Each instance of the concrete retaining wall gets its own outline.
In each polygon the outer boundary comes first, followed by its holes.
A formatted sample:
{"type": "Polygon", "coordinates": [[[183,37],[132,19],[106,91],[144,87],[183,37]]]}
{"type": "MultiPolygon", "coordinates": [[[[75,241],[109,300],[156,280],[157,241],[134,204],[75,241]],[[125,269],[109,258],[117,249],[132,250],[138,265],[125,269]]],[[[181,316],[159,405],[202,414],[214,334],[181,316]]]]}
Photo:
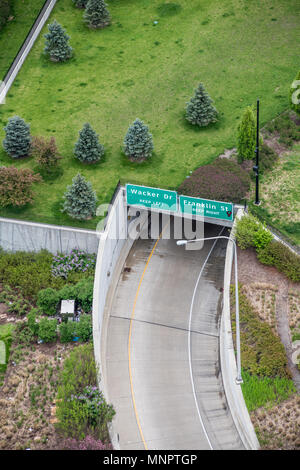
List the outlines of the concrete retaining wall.
{"type": "MultiPolygon", "coordinates": [[[[227,400],[235,425],[246,449],[251,450],[257,450],[260,446],[245,403],[241,387],[235,382],[237,375],[237,368],[231,327],[230,308],[230,294],[231,272],[232,267],[234,250],[233,243],[228,242],[226,254],[224,277],[223,309],[222,313],[220,333],[220,351],[221,367],[224,387],[227,400]]],[[[230,237],[234,239],[234,234],[236,221],[240,219],[244,214],[243,210],[239,209],[236,215],[232,231],[230,237]]]]}
{"type": "Polygon", "coordinates": [[[99,240],[96,231],[79,229],[70,227],[65,227],[21,221],[12,219],[0,218],[0,247],[7,251],[32,251],[36,252],[45,249],[54,254],[59,253],[67,253],[73,249],[80,249],[90,253],[97,253],[99,240]]]}

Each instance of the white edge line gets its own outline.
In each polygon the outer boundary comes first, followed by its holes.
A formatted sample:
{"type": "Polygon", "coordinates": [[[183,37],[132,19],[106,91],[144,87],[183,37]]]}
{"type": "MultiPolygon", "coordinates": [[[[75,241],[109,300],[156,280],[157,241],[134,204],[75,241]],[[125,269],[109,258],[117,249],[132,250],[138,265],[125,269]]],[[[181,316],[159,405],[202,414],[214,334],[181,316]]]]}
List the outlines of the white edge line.
{"type": "MultiPolygon", "coordinates": [[[[202,273],[211,254],[218,240],[217,238],[213,244],[203,264],[201,269],[195,286],[191,303],[189,319],[188,336],[188,344],[189,364],[190,374],[192,386],[193,393],[196,406],[199,418],[201,424],[208,442],[211,450],[213,450],[213,448],[204,425],[199,408],[196,396],[192,370],[191,355],[191,327],[192,315],[194,303],[195,296],[202,273]]],[[[220,236],[223,231],[225,227],[223,227],[218,236],[220,236]]]]}

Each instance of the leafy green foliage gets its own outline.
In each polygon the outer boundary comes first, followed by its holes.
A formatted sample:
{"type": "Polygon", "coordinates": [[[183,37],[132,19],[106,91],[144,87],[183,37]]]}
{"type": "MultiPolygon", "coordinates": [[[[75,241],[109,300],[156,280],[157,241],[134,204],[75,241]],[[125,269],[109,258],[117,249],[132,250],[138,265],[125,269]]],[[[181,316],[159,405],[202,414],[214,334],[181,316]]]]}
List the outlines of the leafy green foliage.
{"type": "Polygon", "coordinates": [[[102,0],[88,0],[85,12],[83,16],[85,23],[91,28],[103,28],[110,24],[110,15],[106,3],[102,0]]]}
{"type": "MultiPolygon", "coordinates": [[[[267,323],[262,321],[257,314],[245,295],[239,292],[240,321],[241,337],[241,357],[242,367],[249,373],[260,377],[281,378],[290,378],[290,373],[287,367],[287,359],[284,347],[278,336],[274,334],[271,327],[267,323]]],[[[232,287],[231,304],[233,332],[235,338],[235,299],[234,290],[232,287]]]]}
{"type": "Polygon", "coordinates": [[[58,303],[60,299],[59,298],[58,292],[54,289],[49,287],[49,288],[44,289],[39,291],[37,301],[37,305],[39,306],[43,313],[50,316],[56,314],[58,303]]]}
{"type": "Polygon", "coordinates": [[[110,422],[115,413],[111,405],[107,404],[102,394],[98,390],[96,386],[97,380],[97,374],[92,342],[79,346],[72,350],[69,356],[64,362],[63,368],[60,373],[57,400],[57,406],[56,415],[59,421],[57,427],[61,434],[67,437],[72,437],[78,439],[82,439],[87,435],[91,435],[98,439],[107,440],[107,423],[110,422]]]}
{"type": "Polygon", "coordinates": [[[290,395],[296,392],[296,390],[292,380],[287,378],[283,378],[277,377],[273,378],[267,377],[260,377],[256,375],[251,375],[248,371],[244,370],[242,373],[243,382],[242,387],[243,395],[249,412],[254,411],[254,410],[263,406],[272,406],[279,403],[284,400],[288,399],[290,395]]]}
{"type": "Polygon", "coordinates": [[[150,157],[152,153],[153,149],[153,144],[152,135],[149,131],[148,126],[144,124],[141,120],[137,118],[129,128],[126,134],[124,141],[124,152],[126,156],[133,160],[141,160],[150,157]]]}
{"type": "Polygon", "coordinates": [[[76,219],[83,220],[90,218],[94,216],[96,212],[97,197],[95,192],[92,188],[91,183],[86,181],[84,177],[79,174],[72,179],[72,185],[68,186],[66,191],[64,195],[64,200],[63,211],[67,213],[71,217],[76,219]]]}
{"type": "Polygon", "coordinates": [[[93,332],[92,323],[92,316],[90,315],[85,314],[80,316],[80,321],[75,323],[77,323],[76,329],[76,333],[80,340],[80,341],[85,342],[89,341],[92,337],[93,332]]]}
{"type": "Polygon", "coordinates": [[[76,299],[86,313],[92,310],[93,297],[94,279],[93,277],[89,277],[85,279],[83,279],[76,284],[76,293],[77,291],[76,299]]]}
{"type": "Polygon", "coordinates": [[[88,0],[72,0],[76,7],[81,9],[86,8],[86,7],[88,0]]]}
{"type": "Polygon", "coordinates": [[[253,109],[252,107],[248,106],[245,110],[240,123],[238,127],[237,148],[238,156],[238,160],[240,163],[245,160],[252,160],[255,158],[256,138],[256,124],[253,109]]]}
{"type": "Polygon", "coordinates": [[[192,97],[186,108],[186,119],[191,123],[200,127],[204,127],[208,125],[217,121],[218,113],[216,109],[213,104],[213,101],[205,90],[204,86],[201,82],[198,87],[195,91],[194,97],[192,97]]]}
{"type": "Polygon", "coordinates": [[[1,354],[0,352],[0,386],[2,386],[3,381],[5,374],[9,358],[11,343],[12,345],[13,333],[14,325],[10,323],[5,323],[7,324],[0,325],[0,339],[3,349],[1,354]]]}
{"type": "Polygon", "coordinates": [[[39,329],[39,325],[36,320],[40,313],[38,309],[34,308],[35,309],[31,309],[27,316],[27,323],[28,327],[32,332],[34,336],[37,336],[38,334],[39,329]]]}
{"type": "Polygon", "coordinates": [[[236,236],[237,242],[241,249],[245,249],[251,246],[257,248],[263,248],[270,243],[273,238],[272,234],[266,229],[264,225],[260,222],[259,222],[253,215],[249,214],[243,217],[237,222],[236,227],[236,236]]]}
{"type": "Polygon", "coordinates": [[[13,2],[13,0],[0,0],[0,31],[6,22],[8,17],[12,10],[13,2]]]}
{"type": "Polygon", "coordinates": [[[67,322],[62,322],[59,326],[60,337],[60,341],[63,343],[72,342],[76,334],[76,322],[70,321],[67,322]]]}
{"type": "Polygon", "coordinates": [[[57,320],[55,319],[41,318],[38,325],[39,325],[38,330],[38,336],[42,341],[46,343],[55,341],[57,338],[57,320]]]}
{"type": "Polygon", "coordinates": [[[268,244],[264,248],[257,250],[257,257],[260,262],[267,265],[274,266],[281,272],[285,274],[289,279],[295,282],[300,282],[300,257],[294,253],[287,247],[278,241],[273,240],[268,244]]]}
{"type": "Polygon", "coordinates": [[[51,60],[55,62],[62,62],[68,60],[72,55],[72,47],[68,43],[70,37],[66,33],[60,24],[55,20],[50,24],[48,26],[49,32],[43,36],[46,38],[44,50],[45,54],[49,55],[51,60]]]}
{"type": "Polygon", "coordinates": [[[279,160],[279,158],[278,154],[267,145],[264,143],[260,146],[259,161],[259,170],[261,174],[273,168],[279,160]]]}
{"type": "Polygon", "coordinates": [[[250,187],[250,177],[247,171],[242,168],[236,163],[223,158],[217,158],[212,164],[203,166],[194,171],[191,176],[184,181],[178,188],[178,192],[187,196],[191,196],[223,201],[238,203],[242,201],[250,187]]]}
{"type": "Polygon", "coordinates": [[[94,163],[99,161],[104,154],[104,147],[99,143],[98,136],[89,123],[86,123],[83,128],[79,133],[79,138],[75,145],[74,155],[77,159],[84,163],[94,163]]]}
{"type": "Polygon", "coordinates": [[[267,131],[271,134],[279,135],[278,141],[288,148],[292,148],[295,142],[300,141],[300,126],[295,121],[292,117],[292,112],[284,112],[268,123],[265,127],[266,131],[267,131]]]}
{"type": "Polygon", "coordinates": [[[29,155],[31,142],[30,125],[26,123],[23,119],[18,116],[13,116],[15,117],[10,118],[6,127],[4,128],[6,135],[5,139],[3,141],[3,146],[5,150],[12,158],[16,158],[25,157],[29,155]]]}
{"type": "Polygon", "coordinates": [[[292,83],[290,90],[290,94],[289,96],[291,109],[297,113],[298,114],[300,114],[300,69],[295,79],[292,83]]]}
{"type": "Polygon", "coordinates": [[[0,302],[6,303],[8,312],[16,315],[21,316],[25,315],[32,307],[29,301],[24,298],[21,292],[17,289],[11,289],[10,286],[4,285],[0,294],[0,302]]]}

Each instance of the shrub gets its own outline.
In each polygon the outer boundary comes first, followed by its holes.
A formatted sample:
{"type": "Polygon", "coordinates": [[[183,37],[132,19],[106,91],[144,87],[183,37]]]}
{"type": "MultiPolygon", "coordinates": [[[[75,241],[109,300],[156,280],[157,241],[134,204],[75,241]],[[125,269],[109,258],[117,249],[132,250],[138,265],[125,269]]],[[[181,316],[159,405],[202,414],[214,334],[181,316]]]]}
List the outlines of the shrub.
{"type": "Polygon", "coordinates": [[[88,253],[75,249],[68,254],[58,254],[53,257],[52,270],[53,276],[62,277],[67,279],[70,272],[93,272],[95,267],[96,261],[96,255],[88,253]]]}
{"type": "Polygon", "coordinates": [[[273,240],[263,248],[257,250],[257,257],[260,262],[267,265],[275,266],[279,271],[283,273],[291,280],[295,282],[300,282],[300,257],[292,252],[291,250],[280,242],[273,240]]]}
{"type": "Polygon", "coordinates": [[[267,145],[263,143],[260,147],[260,151],[259,156],[260,154],[259,163],[259,169],[260,173],[262,173],[273,168],[275,164],[279,161],[279,157],[278,154],[267,145]]]}
{"type": "Polygon", "coordinates": [[[237,149],[238,155],[238,160],[240,163],[245,160],[250,160],[254,159],[255,155],[256,141],[256,125],[253,111],[253,107],[247,107],[243,115],[240,123],[238,127],[237,149]]]}
{"type": "Polygon", "coordinates": [[[66,33],[60,24],[55,20],[50,24],[48,26],[49,32],[43,36],[46,38],[44,53],[50,56],[50,60],[56,62],[60,62],[68,60],[72,55],[72,47],[68,43],[70,37],[66,33]]]}
{"type": "Polygon", "coordinates": [[[32,331],[29,327],[25,322],[19,322],[21,323],[17,323],[13,332],[13,343],[17,343],[28,346],[29,345],[34,341],[34,335],[32,331]]]}
{"type": "Polygon", "coordinates": [[[293,119],[291,119],[291,112],[285,112],[278,116],[273,120],[266,125],[265,128],[270,134],[276,133],[279,134],[279,142],[286,146],[288,148],[292,148],[294,141],[300,141],[300,126],[296,124],[293,119]]]}
{"type": "Polygon", "coordinates": [[[88,315],[84,314],[86,315],[81,315],[80,320],[77,324],[76,331],[77,335],[80,339],[82,342],[86,342],[90,340],[92,337],[93,332],[92,323],[92,319],[91,315],[88,315]]]}
{"type": "Polygon", "coordinates": [[[292,109],[298,114],[300,114],[300,69],[295,79],[292,83],[290,90],[290,103],[291,109],[292,109]]]}
{"type": "Polygon", "coordinates": [[[54,319],[41,318],[38,329],[38,336],[42,341],[47,343],[55,341],[57,337],[57,321],[58,320],[54,319]]]}
{"type": "Polygon", "coordinates": [[[87,435],[84,439],[80,440],[78,440],[70,438],[64,440],[62,444],[62,449],[65,450],[111,450],[112,448],[111,444],[106,444],[104,443],[100,440],[98,440],[91,436],[87,435]]]}
{"type": "Polygon", "coordinates": [[[106,3],[102,0],[88,0],[83,18],[88,27],[97,29],[102,28],[110,24],[110,15],[106,3]]]}
{"type": "Polygon", "coordinates": [[[42,137],[34,137],[32,142],[31,149],[32,154],[35,158],[38,165],[48,172],[56,168],[61,157],[59,154],[54,137],[52,137],[48,140],[42,137]]]}
{"type": "Polygon", "coordinates": [[[251,180],[249,174],[236,163],[223,158],[218,158],[211,164],[203,166],[194,171],[192,175],[184,181],[178,189],[181,194],[208,199],[238,203],[242,201],[249,189],[251,180]]]}
{"type": "Polygon", "coordinates": [[[36,321],[36,319],[39,313],[39,310],[37,309],[32,309],[28,315],[27,316],[27,324],[28,328],[32,331],[33,335],[37,337],[39,329],[39,325],[36,321]]]}
{"type": "Polygon", "coordinates": [[[142,160],[151,156],[153,148],[152,134],[149,131],[148,126],[144,124],[141,120],[137,118],[130,127],[129,127],[124,140],[124,152],[126,156],[133,160],[142,160]]]}
{"type": "Polygon", "coordinates": [[[3,141],[3,146],[5,150],[11,157],[16,158],[24,157],[29,155],[30,148],[31,142],[30,129],[30,125],[26,123],[23,119],[18,116],[13,116],[15,117],[10,118],[7,125],[4,129],[6,133],[6,137],[3,141]]]}
{"type": "Polygon", "coordinates": [[[63,343],[65,343],[73,341],[73,340],[76,335],[76,322],[70,321],[72,322],[67,321],[69,322],[62,322],[59,326],[60,337],[60,341],[63,343]]]}
{"type": "Polygon", "coordinates": [[[35,174],[29,169],[18,169],[14,167],[0,167],[0,206],[5,207],[10,205],[20,207],[33,202],[34,194],[32,190],[32,184],[42,181],[39,174],[35,174]]]}
{"type": "Polygon", "coordinates": [[[56,313],[57,307],[59,300],[59,296],[57,291],[52,288],[47,288],[40,291],[39,291],[38,295],[37,304],[46,315],[53,315],[56,313]]]}
{"type": "Polygon", "coordinates": [[[115,413],[112,406],[107,404],[102,394],[95,385],[97,381],[97,376],[92,344],[88,344],[79,346],[71,352],[69,357],[65,360],[63,368],[59,376],[59,381],[57,407],[56,414],[58,418],[58,428],[64,436],[69,436],[78,439],[83,439],[87,434],[91,434],[98,438],[107,437],[107,423],[111,421],[115,413]]]}
{"type": "Polygon", "coordinates": [[[76,285],[72,285],[68,284],[69,285],[66,285],[61,289],[57,292],[58,297],[59,301],[64,300],[76,300],[77,296],[77,290],[76,285]]]}
{"type": "Polygon", "coordinates": [[[93,298],[94,279],[93,277],[89,277],[78,282],[76,285],[77,296],[76,297],[78,302],[81,306],[85,312],[90,312],[92,308],[93,298]]]}
{"type": "MultiPolygon", "coordinates": [[[[249,301],[245,295],[239,292],[240,321],[241,335],[241,360],[243,368],[252,375],[256,375],[260,377],[269,377],[290,378],[290,373],[287,367],[287,359],[285,349],[279,338],[272,330],[271,326],[267,323],[261,320],[249,301]]],[[[233,332],[235,337],[236,326],[235,323],[235,300],[234,289],[232,288],[231,302],[232,320],[233,332]]]]}
{"type": "Polygon", "coordinates": [[[217,111],[213,104],[213,101],[205,90],[204,86],[201,82],[195,92],[194,96],[187,105],[186,110],[186,119],[191,123],[198,126],[203,127],[208,125],[217,121],[218,112],[217,111]]]}
{"type": "Polygon", "coordinates": [[[13,0],[0,0],[0,31],[6,22],[12,10],[13,4],[13,0]]]}
{"type": "Polygon", "coordinates": [[[73,178],[72,185],[68,186],[66,191],[64,195],[64,200],[63,211],[67,213],[71,217],[80,220],[86,220],[93,217],[96,213],[96,209],[97,199],[96,194],[92,187],[91,183],[86,181],[84,177],[77,173],[77,176],[73,178]]]}
{"type": "Polygon", "coordinates": [[[265,228],[263,224],[256,219],[253,215],[249,214],[249,215],[243,217],[237,222],[236,229],[236,236],[237,242],[241,249],[245,249],[251,246],[257,248],[262,248],[266,246],[273,238],[272,234],[265,228]]]}
{"type": "Polygon", "coordinates": [[[75,145],[74,155],[77,159],[84,163],[94,163],[100,160],[104,153],[104,147],[99,143],[98,136],[89,123],[86,123],[83,128],[79,133],[79,138],[75,145]]]}

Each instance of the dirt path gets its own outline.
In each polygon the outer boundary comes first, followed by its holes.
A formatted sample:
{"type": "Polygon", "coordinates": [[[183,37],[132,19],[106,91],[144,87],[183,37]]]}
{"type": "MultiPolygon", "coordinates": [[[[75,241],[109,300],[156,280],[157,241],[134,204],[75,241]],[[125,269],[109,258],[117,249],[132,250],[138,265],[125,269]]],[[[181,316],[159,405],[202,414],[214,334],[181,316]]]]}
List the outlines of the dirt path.
{"type": "MultiPolygon", "coordinates": [[[[249,287],[247,294],[251,302],[255,304],[254,293],[257,289],[254,288],[260,283],[264,288],[267,293],[268,290],[275,293],[275,329],[279,336],[285,348],[288,360],[288,365],[290,369],[294,383],[299,393],[300,391],[300,373],[297,367],[292,360],[292,342],[290,326],[295,321],[299,322],[300,314],[290,308],[291,291],[300,296],[300,284],[290,281],[274,267],[265,266],[257,261],[255,249],[242,250],[238,248],[238,274],[240,283],[249,287]]],[[[234,283],[234,278],[232,275],[232,283],[234,283]]],[[[258,311],[260,310],[258,305],[258,311]]]]}

